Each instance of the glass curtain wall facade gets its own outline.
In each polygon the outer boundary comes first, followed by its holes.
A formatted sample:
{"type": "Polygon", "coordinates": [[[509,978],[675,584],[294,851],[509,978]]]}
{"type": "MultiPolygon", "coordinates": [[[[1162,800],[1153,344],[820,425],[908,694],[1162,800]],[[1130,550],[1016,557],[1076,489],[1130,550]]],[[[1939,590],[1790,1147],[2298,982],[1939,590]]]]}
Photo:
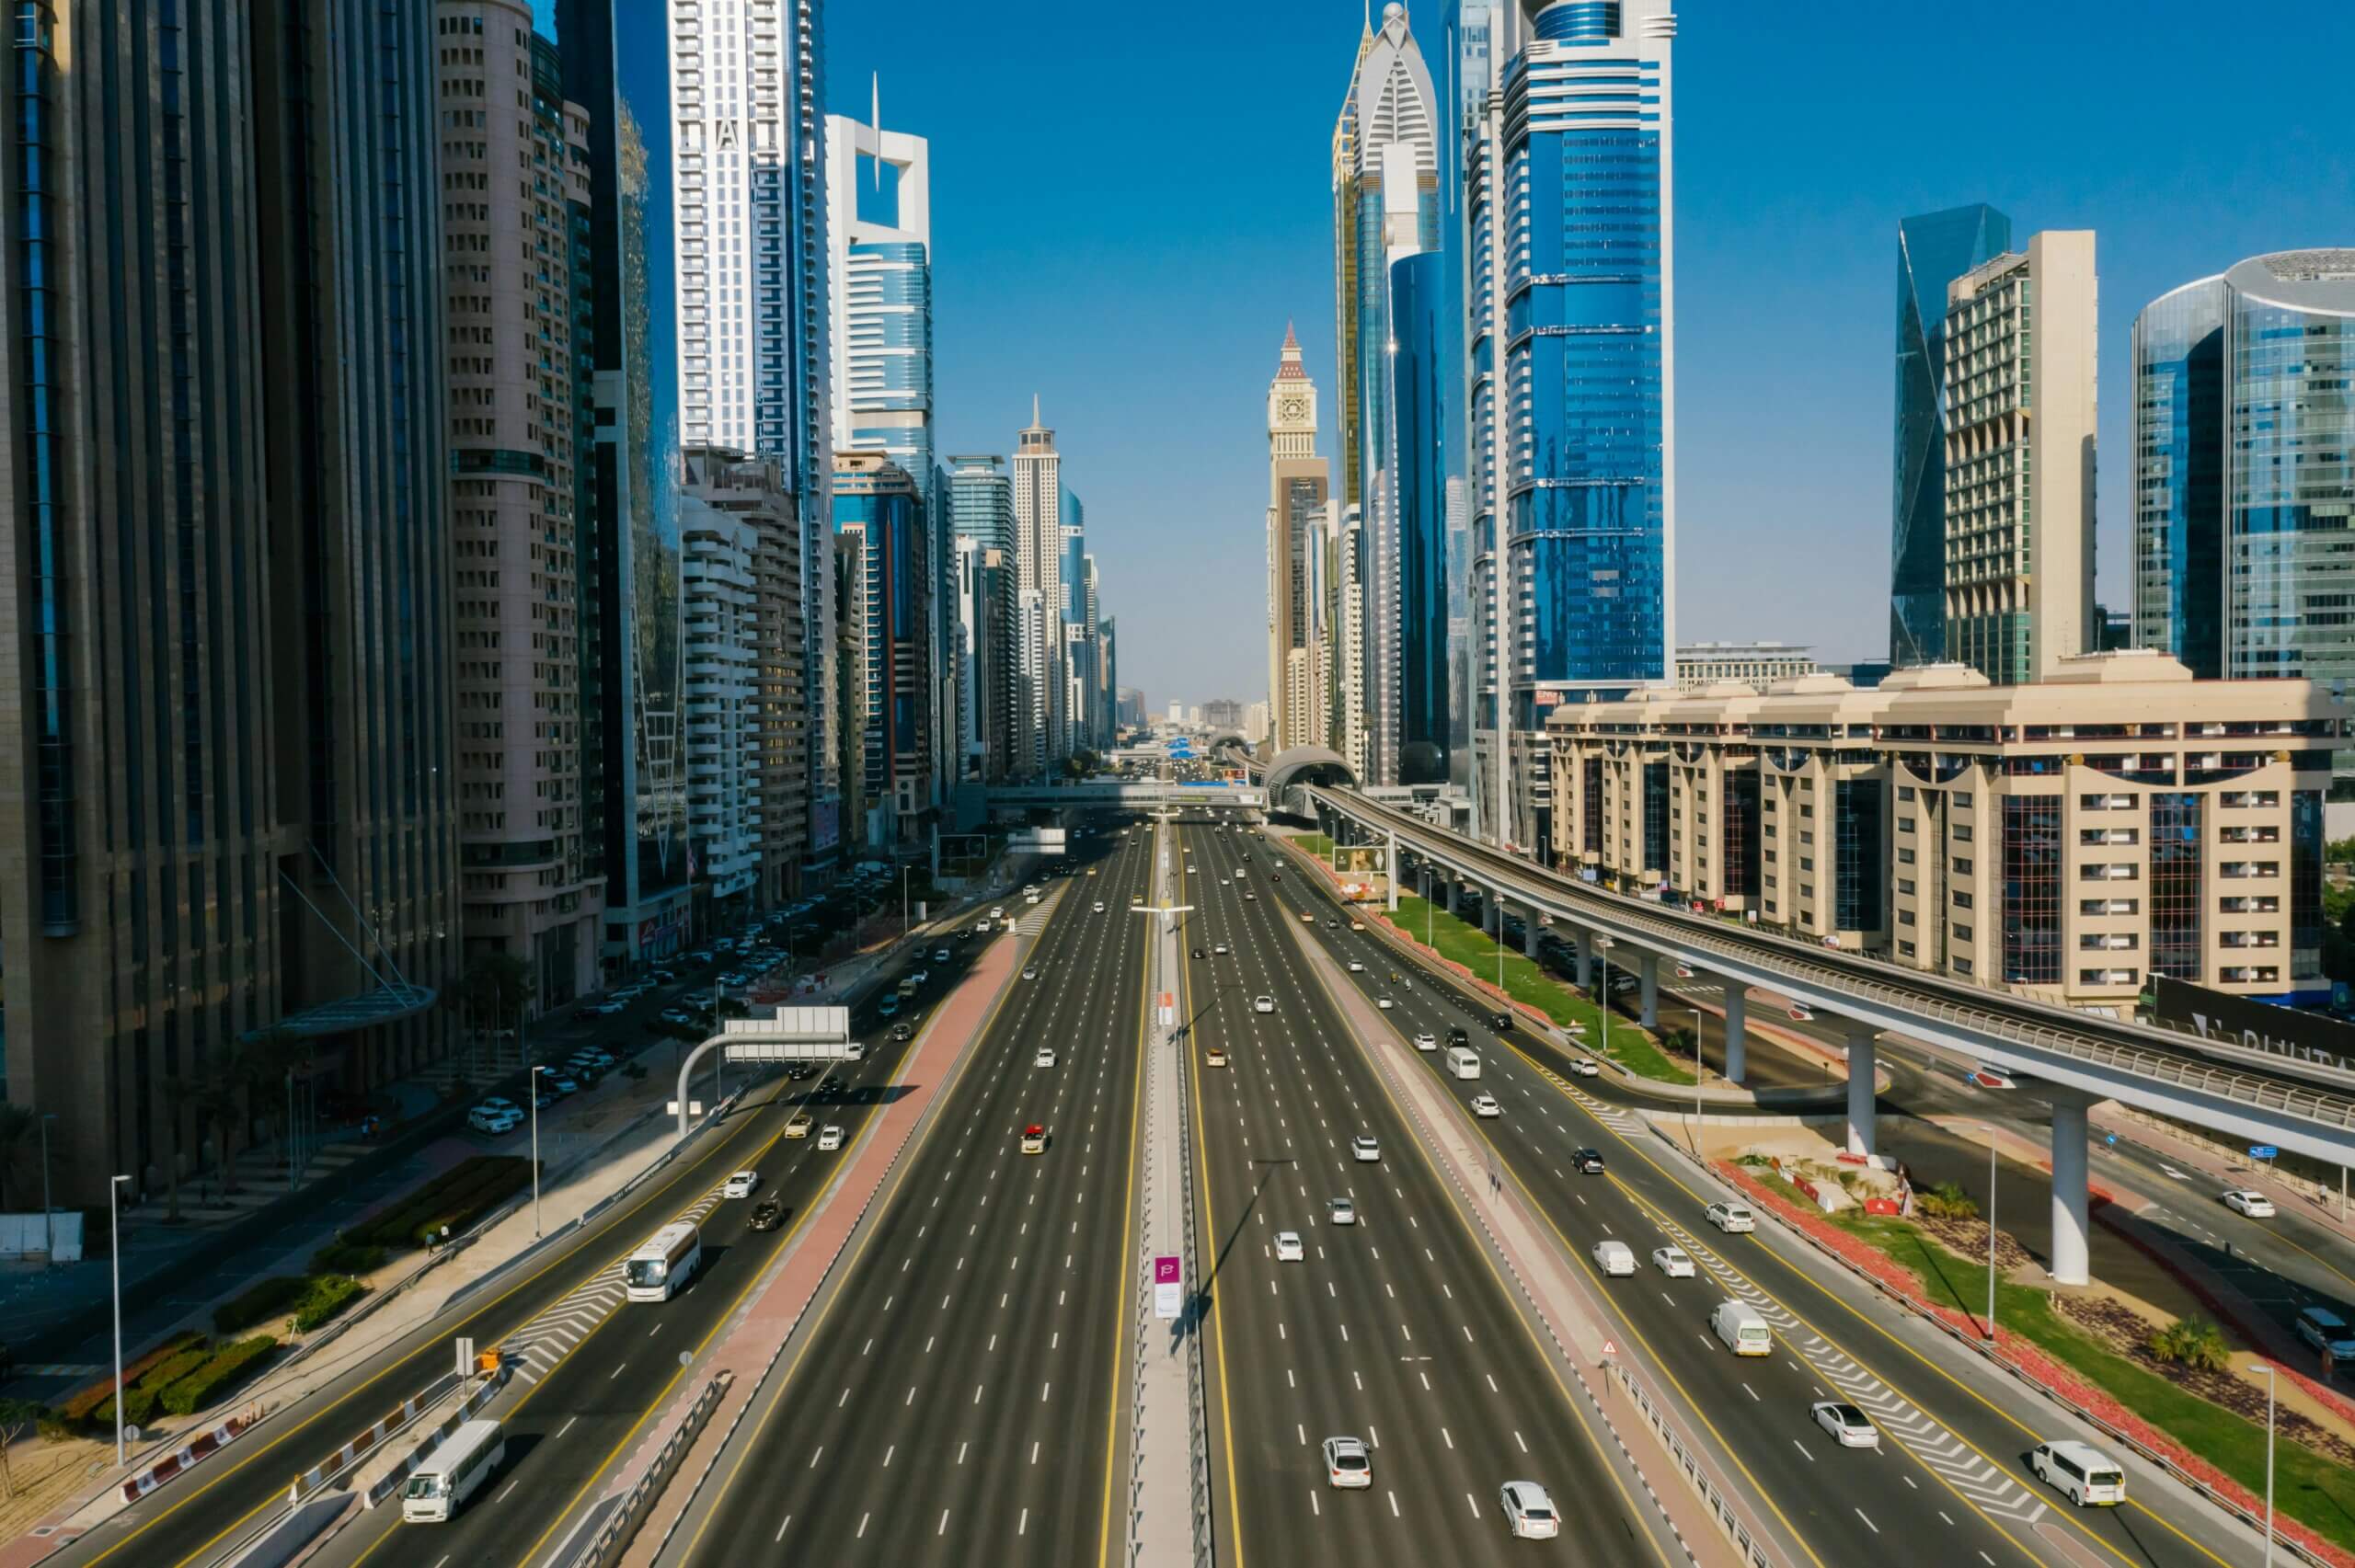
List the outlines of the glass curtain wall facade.
{"type": "Polygon", "coordinates": [[[2061,983],[2062,801],[2057,795],[2007,795],[2003,798],[2003,979],[2010,984],[2053,985],[2061,983]]]}
{"type": "Polygon", "coordinates": [[[2202,795],[2188,792],[2160,791],[2152,793],[2149,802],[2150,846],[2150,971],[2198,983],[2202,979],[2203,887],[2202,795]]]}
{"type": "Polygon", "coordinates": [[[1392,359],[1393,461],[1397,521],[1398,780],[1403,784],[1446,783],[1451,777],[1450,685],[1451,681],[1449,554],[1452,464],[1461,457],[1462,340],[1444,254],[1434,251],[1415,255],[1391,267],[1392,323],[1397,349],[1392,359]]]}
{"type": "Polygon", "coordinates": [[[2355,249],[2278,253],[2240,262],[2224,275],[2230,296],[2224,354],[2230,400],[2224,498],[2228,632],[2224,673],[2230,678],[2301,677],[2327,681],[2355,681],[2355,606],[2347,589],[2350,526],[2355,526],[2355,249]]]}
{"type": "Polygon", "coordinates": [[[2223,346],[2228,292],[2222,276],[2192,282],[2158,298],[2137,315],[2132,333],[2135,573],[2133,610],[2134,646],[2167,652],[2205,680],[2223,675],[2223,638],[2225,589],[2222,573],[2222,486],[2225,461],[2223,346]]]}
{"type": "Polygon", "coordinates": [[[1876,931],[1886,927],[1886,855],[1883,842],[1884,782],[1876,777],[1836,781],[1834,833],[1834,926],[1842,931],[1876,931]]]}
{"type": "Polygon", "coordinates": [[[1899,669],[1944,659],[1945,325],[1948,285],[1957,278],[2010,249],[2010,220],[1983,202],[1903,219],[1899,223],[1890,659],[1899,669]]]}

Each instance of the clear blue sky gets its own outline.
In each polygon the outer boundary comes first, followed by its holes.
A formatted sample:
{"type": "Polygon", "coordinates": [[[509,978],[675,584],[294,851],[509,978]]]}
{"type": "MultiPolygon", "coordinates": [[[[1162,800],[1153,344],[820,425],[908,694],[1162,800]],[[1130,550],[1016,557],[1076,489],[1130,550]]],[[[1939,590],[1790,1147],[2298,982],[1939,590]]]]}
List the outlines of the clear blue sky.
{"type": "MultiPolygon", "coordinates": [[[[1681,636],[1811,641],[1831,659],[1878,656],[1885,648],[1895,225],[1900,216],[1981,199],[2006,210],[2018,237],[2046,226],[2097,229],[2101,286],[2100,596],[2127,603],[2128,331],[2139,307],[2163,291],[2263,250],[2355,242],[2355,195],[2341,63],[2355,52],[2355,6],[2304,0],[2269,8],[2259,44],[2208,0],[2043,0],[2024,28],[1957,24],[1949,7],[1826,0],[1802,7],[1694,0],[1681,8],[1675,119],[1681,636]],[[1948,105],[1936,67],[1959,84],[1948,105]]],[[[1037,391],[1080,494],[1121,639],[1121,677],[1152,703],[1264,695],[1264,395],[1287,319],[1294,320],[1329,412],[1333,377],[1329,138],[1361,24],[1356,0],[1287,0],[1142,7],[1040,0],[982,11],[944,0],[837,0],[827,6],[826,87],[831,109],[863,118],[879,68],[885,123],[932,142],[939,452],[1008,451],[1037,391]]],[[[1409,14],[1437,31],[1435,3],[1409,14]]]]}

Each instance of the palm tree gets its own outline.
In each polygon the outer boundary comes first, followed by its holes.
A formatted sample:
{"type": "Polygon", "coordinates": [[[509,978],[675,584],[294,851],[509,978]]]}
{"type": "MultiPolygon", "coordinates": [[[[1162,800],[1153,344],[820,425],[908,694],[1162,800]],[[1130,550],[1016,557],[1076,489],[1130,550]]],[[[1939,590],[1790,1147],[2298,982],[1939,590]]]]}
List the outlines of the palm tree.
{"type": "Polygon", "coordinates": [[[2165,1328],[2153,1332],[2147,1345],[2153,1356],[2194,1369],[2219,1372],[2230,1366],[2230,1349],[2216,1324],[2200,1319],[2180,1319],[2165,1328]]]}

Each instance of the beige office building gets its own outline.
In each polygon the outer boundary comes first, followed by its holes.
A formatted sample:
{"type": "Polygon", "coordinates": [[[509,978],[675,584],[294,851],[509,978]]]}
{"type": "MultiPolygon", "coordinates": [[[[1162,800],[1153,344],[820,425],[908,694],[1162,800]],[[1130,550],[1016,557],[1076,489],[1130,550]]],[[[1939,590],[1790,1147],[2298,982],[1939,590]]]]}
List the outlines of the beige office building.
{"type": "Polygon", "coordinates": [[[1809,646],[1768,642],[1740,643],[1706,642],[1680,647],[1676,651],[1676,684],[1682,690],[1694,691],[1726,682],[1740,683],[1763,691],[1781,681],[1817,672],[1809,646]]]}
{"type": "Polygon", "coordinates": [[[1315,557],[1322,546],[1329,484],[1327,462],[1315,452],[1318,425],[1316,388],[1306,373],[1296,336],[1288,326],[1278,371],[1269,386],[1267,402],[1270,485],[1266,530],[1270,740],[1276,751],[1325,743],[1327,728],[1315,592],[1315,557]]]}
{"type": "Polygon", "coordinates": [[[2315,682],[2200,681],[2167,657],[2137,650],[2063,658],[2041,683],[2000,688],[1963,665],[1920,666],[1862,691],[1830,674],[1794,679],[1762,693],[1731,683],[1688,694],[1659,688],[1625,702],[1557,708],[1552,717],[1554,858],[1561,867],[1618,890],[1661,898],[1955,977],[2077,1005],[2129,1010],[2152,972],[2265,1000],[2327,996],[2320,967],[2323,801],[2350,711],[2315,682]]]}
{"type": "Polygon", "coordinates": [[[2092,231],[2044,231],[2031,237],[2025,251],[1998,256],[1951,283],[1945,328],[1945,443],[1944,562],[1947,657],[1979,670],[1999,685],[2047,679],[2059,661],[2100,646],[2093,605],[2095,562],[2097,282],[2092,231]]]}

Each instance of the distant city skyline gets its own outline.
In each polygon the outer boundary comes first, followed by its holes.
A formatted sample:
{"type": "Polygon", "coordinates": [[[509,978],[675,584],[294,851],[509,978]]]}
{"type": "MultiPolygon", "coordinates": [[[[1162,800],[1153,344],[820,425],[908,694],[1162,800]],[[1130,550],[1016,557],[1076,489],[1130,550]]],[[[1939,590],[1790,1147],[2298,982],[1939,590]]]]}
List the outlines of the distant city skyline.
{"type": "MultiPolygon", "coordinates": [[[[2140,85],[2175,66],[2169,40],[2210,23],[2207,11],[2164,0],[2129,29],[2092,3],[2054,8],[2049,47],[2032,52],[1859,1],[1826,6],[1802,33],[1766,11],[1683,6],[1678,42],[1678,634],[1691,639],[1809,635],[1831,663],[1886,656],[1890,494],[1890,258],[1901,217],[1982,200],[2041,227],[2091,227],[2101,236],[2100,448],[2114,457],[2098,498],[2100,601],[2130,603],[2130,329],[2142,303],[2254,255],[2355,238],[2354,166],[2323,101],[2281,100],[2257,81],[2219,80],[2208,111],[2156,138],[2138,128],[2140,85]],[[1816,44],[1827,33],[1869,40],[1891,61],[1918,58],[1935,40],[1961,79],[2001,82],[2000,116],[1962,124],[1923,115],[1907,72],[1834,73],[1816,44]],[[1903,126],[1902,136],[1857,138],[1859,125],[1903,126]],[[1829,142],[1850,149],[1833,169],[1814,155],[1829,142]],[[1978,74],[1974,59],[2001,50],[2004,68],[1978,74]],[[1803,354],[1789,340],[1798,322],[1813,336],[1803,354]],[[2234,127],[2266,124],[2261,147],[2234,127]]],[[[1150,601],[1127,606],[1123,677],[1148,691],[1212,687],[1248,699],[1267,681],[1262,639],[1203,637],[1202,624],[1263,622],[1266,346],[1295,319],[1312,367],[1334,361],[1329,135],[1364,25],[1364,6],[1338,0],[1273,9],[1208,6],[1190,27],[1156,34],[1157,67],[1204,86],[1214,107],[1177,125],[1132,124],[1123,66],[1133,40],[1104,32],[1076,0],[1040,0],[1024,29],[976,33],[937,60],[900,47],[908,32],[952,14],[936,0],[893,8],[837,6],[829,13],[827,108],[864,120],[879,61],[885,122],[932,141],[935,230],[959,265],[940,277],[936,310],[942,451],[1001,450],[1040,391],[1073,458],[1072,478],[1101,512],[1089,542],[1113,581],[1157,585],[1150,601]],[[1221,199],[1174,243],[1165,197],[1135,172],[1172,155],[1181,133],[1190,160],[1222,170],[1221,199]],[[1058,147],[1057,198],[1029,223],[1005,224],[1007,174],[1028,148],[1058,147]],[[1074,136],[1088,124],[1131,126],[1120,136],[1074,136]],[[1233,47],[1247,16],[1254,48],[1233,47]]],[[[2355,44],[2355,17],[2319,9],[2303,23],[2319,55],[2355,44]]],[[[1436,32],[1446,6],[1409,6],[1419,33],[1436,32]]]]}

